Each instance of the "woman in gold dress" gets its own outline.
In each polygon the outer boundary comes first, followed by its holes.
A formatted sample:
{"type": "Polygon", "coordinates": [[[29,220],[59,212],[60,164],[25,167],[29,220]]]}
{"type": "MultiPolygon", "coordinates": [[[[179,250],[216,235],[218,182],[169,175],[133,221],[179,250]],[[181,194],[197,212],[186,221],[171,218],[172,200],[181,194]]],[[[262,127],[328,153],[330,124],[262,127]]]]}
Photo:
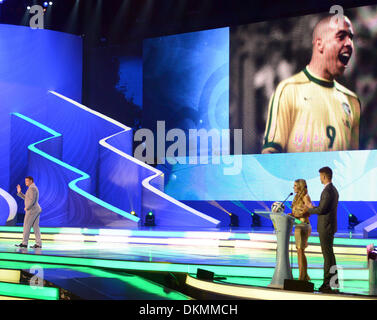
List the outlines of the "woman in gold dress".
{"type": "Polygon", "coordinates": [[[292,203],[292,213],[291,215],[298,219],[303,223],[297,224],[295,228],[295,241],[297,250],[299,271],[299,280],[310,281],[310,278],[307,273],[307,260],[305,254],[305,249],[308,245],[308,237],[310,236],[312,228],[310,224],[309,217],[304,213],[306,212],[305,207],[313,208],[310,198],[308,194],[306,181],[303,179],[299,179],[294,182],[294,188],[295,196],[292,203]]]}

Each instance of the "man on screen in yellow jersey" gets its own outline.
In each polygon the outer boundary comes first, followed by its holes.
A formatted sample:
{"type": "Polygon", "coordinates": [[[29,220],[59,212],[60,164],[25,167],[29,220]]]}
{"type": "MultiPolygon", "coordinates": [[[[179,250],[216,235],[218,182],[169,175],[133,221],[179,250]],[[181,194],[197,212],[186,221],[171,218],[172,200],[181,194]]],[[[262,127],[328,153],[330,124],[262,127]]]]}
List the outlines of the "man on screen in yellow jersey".
{"type": "Polygon", "coordinates": [[[308,66],[301,72],[279,83],[275,92],[270,100],[262,153],[331,151],[344,150],[358,150],[359,144],[360,102],[356,94],[344,87],[333,79],[343,74],[353,53],[353,28],[350,20],[344,16],[338,17],[331,15],[320,20],[316,25],[313,32],[312,49],[312,57],[308,66]]]}

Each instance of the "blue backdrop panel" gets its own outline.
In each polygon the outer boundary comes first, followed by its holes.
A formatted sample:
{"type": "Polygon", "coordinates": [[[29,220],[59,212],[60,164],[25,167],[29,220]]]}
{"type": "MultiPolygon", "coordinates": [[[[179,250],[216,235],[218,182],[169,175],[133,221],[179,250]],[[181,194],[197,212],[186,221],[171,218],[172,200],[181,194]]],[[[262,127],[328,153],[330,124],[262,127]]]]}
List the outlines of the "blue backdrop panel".
{"type": "Polygon", "coordinates": [[[133,102],[133,103],[141,108],[143,104],[142,101],[143,88],[142,83],[143,85],[142,76],[143,78],[142,60],[141,56],[139,57],[130,57],[124,56],[119,59],[119,72],[118,70],[119,80],[116,85],[116,89],[122,93],[127,101],[133,102]]]}
{"type": "Polygon", "coordinates": [[[49,94],[47,101],[49,108],[43,123],[57,131],[64,136],[63,143],[63,153],[62,160],[70,165],[83,171],[89,175],[93,182],[90,186],[90,193],[96,193],[97,169],[99,153],[99,140],[107,135],[115,133],[116,126],[109,123],[105,123],[95,115],[82,109],[71,103],[52,94],[49,94]]]}
{"type": "MultiPolygon", "coordinates": [[[[100,148],[99,171],[99,182],[98,187],[99,193],[99,197],[105,201],[113,204],[129,212],[134,211],[138,217],[141,213],[141,169],[139,165],[127,158],[101,145],[100,148]]],[[[130,130],[116,135],[106,140],[108,144],[129,155],[132,155],[132,131],[130,130]]]]}
{"type": "Polygon", "coordinates": [[[137,226],[137,222],[131,220],[109,209],[106,205],[102,205],[100,199],[95,198],[91,193],[93,183],[93,179],[85,173],[61,160],[61,148],[64,137],[57,132],[29,118],[19,114],[12,114],[12,125],[16,127],[14,141],[20,141],[17,138],[17,133],[26,134],[30,140],[25,143],[32,143],[27,146],[22,146],[14,147],[15,155],[24,153],[28,154],[26,162],[27,166],[26,170],[27,174],[33,176],[40,191],[40,203],[43,211],[40,222],[41,226],[71,226],[102,227],[107,226],[128,227],[137,226]]]}
{"type": "MultiPolygon", "coordinates": [[[[263,202],[263,204],[258,202],[246,201],[242,201],[242,205],[246,207],[246,210],[238,206],[234,202],[236,201],[215,201],[220,205],[229,212],[236,215],[239,221],[239,226],[247,229],[251,228],[253,222],[252,218],[252,214],[255,209],[262,210],[270,210],[270,205],[274,202],[263,202]]],[[[182,201],[187,205],[205,213],[210,216],[220,220],[221,222],[220,227],[229,227],[231,222],[230,217],[226,212],[219,208],[210,204],[209,201],[202,201],[198,200],[194,201],[189,201],[185,200],[187,201],[182,201]]],[[[261,217],[260,220],[260,227],[264,227],[271,228],[273,227],[271,220],[261,217]]],[[[287,208],[287,212],[290,210],[287,208]]],[[[316,225],[316,219],[315,221],[315,227],[316,225]]]]}
{"type": "MultiPolygon", "coordinates": [[[[230,220],[230,216],[224,211],[210,204],[209,202],[205,201],[182,201],[182,202],[191,207],[201,212],[205,212],[208,215],[220,221],[219,227],[229,227],[231,221],[230,220]]],[[[249,222],[240,221],[240,225],[243,226],[250,226],[249,222]]],[[[224,201],[219,201],[218,203],[222,206],[224,205],[224,201]]],[[[233,213],[237,212],[231,211],[229,212],[233,213]]]]}
{"type": "MultiPolygon", "coordinates": [[[[39,201],[43,211],[40,217],[40,226],[70,226],[78,219],[68,219],[68,209],[67,205],[68,197],[68,184],[71,180],[76,179],[78,175],[39,154],[34,152],[35,151],[28,150],[28,172],[34,179],[40,193],[40,201],[39,201]]],[[[49,154],[48,149],[50,148],[44,144],[48,143],[50,146],[55,144],[57,148],[61,144],[62,136],[45,142],[40,143],[35,147],[49,154]]],[[[82,211],[79,216],[87,216],[86,212],[82,211]]],[[[33,141],[37,142],[38,140],[33,141]]]]}
{"type": "MultiPolygon", "coordinates": [[[[140,224],[144,223],[146,216],[151,210],[155,216],[155,221],[156,225],[166,227],[188,226],[205,227],[215,227],[219,222],[204,215],[196,214],[197,212],[186,207],[174,199],[170,199],[163,191],[164,179],[160,172],[134,159],[129,155],[121,154],[112,150],[111,151],[101,145],[100,150],[100,182],[99,186],[101,199],[105,200],[111,203],[115,203],[129,211],[134,210],[140,219],[140,224]]],[[[128,154],[133,135],[128,131],[114,136],[106,140],[108,144],[122,152],[128,154]]]]}
{"type": "MultiPolygon", "coordinates": [[[[189,208],[163,194],[163,177],[160,172],[134,159],[130,154],[132,150],[132,131],[113,120],[95,112],[68,98],[55,93],[49,93],[47,113],[44,117],[44,124],[18,114],[13,116],[21,117],[27,123],[49,133],[51,137],[46,139],[44,135],[37,133],[38,139],[45,139],[36,143],[30,132],[15,127],[14,142],[21,140],[16,133],[28,134],[30,141],[25,141],[24,146],[31,141],[37,150],[28,147],[32,153],[29,152],[27,172],[34,174],[41,193],[41,203],[48,212],[43,220],[41,215],[41,225],[58,226],[105,227],[135,227],[143,222],[146,214],[152,209],[156,216],[156,223],[161,226],[216,226],[219,221],[189,208]],[[55,140],[62,146],[62,152],[57,152],[55,140]],[[139,218],[129,214],[131,210],[135,210],[139,218]],[[55,210],[54,205],[61,203],[62,207],[55,210]],[[52,155],[61,155],[61,160],[55,157],[52,155]],[[56,192],[49,189],[56,188],[56,192]]],[[[16,150],[15,157],[22,151],[16,150]]]]}
{"type": "MultiPolygon", "coordinates": [[[[307,153],[264,155],[242,155],[241,169],[240,174],[230,175],[224,175],[224,168],[228,166],[222,162],[218,165],[212,164],[191,166],[178,163],[172,167],[165,189],[168,194],[177,199],[185,201],[208,201],[212,200],[229,202],[234,201],[241,201],[250,209],[268,209],[274,201],[283,201],[289,193],[293,191],[294,180],[302,178],[307,181],[309,193],[313,202],[318,205],[323,186],[319,179],[318,169],[324,166],[329,166],[333,169],[334,175],[333,181],[339,192],[340,198],[338,209],[338,229],[348,229],[348,214],[352,213],[361,221],[365,220],[377,213],[377,204],[374,189],[375,181],[377,181],[377,150],[370,150],[366,151],[348,151],[317,153],[307,153]]],[[[247,226],[251,220],[248,212],[235,206],[229,209],[246,217],[239,220],[247,226]]],[[[315,228],[317,223],[317,218],[314,214],[310,219],[315,228]]],[[[287,213],[290,207],[285,207],[287,213]]],[[[212,215],[210,211],[206,214],[212,215]]]]}
{"type": "Polygon", "coordinates": [[[167,130],[174,128],[179,128],[186,131],[190,129],[229,129],[229,27],[156,38],[144,40],[143,47],[143,115],[142,126],[156,131],[157,121],[165,121],[167,130]]]}
{"type": "MultiPolygon", "coordinates": [[[[338,208],[338,230],[344,230],[348,229],[348,214],[352,214],[356,215],[360,222],[365,220],[372,216],[377,214],[377,202],[349,201],[340,201],[338,208]]],[[[216,201],[229,212],[236,214],[239,218],[239,223],[240,227],[245,227],[249,228],[252,224],[252,217],[250,213],[255,211],[253,210],[265,210],[270,211],[271,206],[274,201],[241,201],[248,211],[246,211],[234,204],[235,201],[216,201]]],[[[229,226],[230,222],[230,218],[225,212],[220,209],[210,205],[208,201],[202,201],[198,200],[194,201],[187,201],[182,201],[190,206],[215,218],[221,220],[221,226],[223,227],[229,226]]],[[[260,220],[260,226],[269,228],[273,227],[271,220],[261,217],[260,220]]],[[[317,215],[313,215],[309,218],[314,231],[317,227],[317,215]]],[[[285,204],[285,213],[291,212],[291,201],[287,201],[285,204]]],[[[320,201],[313,201],[313,205],[318,205],[320,201]]],[[[283,198],[278,200],[283,202],[283,198]]]]}
{"type": "MultiPolygon", "coordinates": [[[[138,177],[138,167],[125,161],[117,154],[100,145],[100,140],[110,137],[108,140],[115,144],[122,151],[126,153],[131,153],[132,149],[132,131],[125,132],[124,126],[122,127],[116,121],[106,118],[71,100],[51,94],[48,100],[54,111],[49,113],[46,122],[48,125],[62,133],[64,137],[63,154],[63,161],[88,174],[91,178],[92,183],[88,187],[88,193],[100,199],[104,202],[105,207],[113,206],[128,214],[133,210],[140,212],[141,188],[136,186],[135,177],[138,177]],[[126,179],[122,182],[120,174],[126,179]],[[130,169],[129,165],[136,170],[130,169]]],[[[113,227],[119,227],[124,226],[123,219],[115,219],[111,225],[113,227]]]]}
{"type": "MultiPolygon", "coordinates": [[[[66,197],[62,188],[62,178],[58,173],[53,166],[45,163],[45,159],[38,156],[37,162],[34,153],[29,150],[28,146],[38,141],[51,137],[51,133],[29,123],[16,114],[11,114],[11,137],[10,188],[10,193],[16,200],[19,212],[24,213],[24,201],[17,196],[16,186],[19,184],[23,187],[23,193],[27,192],[24,183],[24,178],[30,174],[38,184],[49,186],[49,188],[42,188],[41,193],[41,205],[46,213],[41,219],[41,224],[45,224],[49,220],[49,216],[52,216],[56,223],[61,224],[62,217],[67,213],[64,204],[66,197]],[[47,174],[40,176],[39,170],[35,170],[36,166],[43,168],[47,174]],[[51,203],[50,199],[54,199],[54,203],[51,203]],[[40,180],[44,177],[44,181],[40,180]]],[[[39,145],[40,149],[61,160],[62,152],[62,141],[61,136],[52,140],[48,140],[44,143],[39,145]]]]}
{"type": "Polygon", "coordinates": [[[9,207],[8,203],[5,198],[0,195],[0,225],[5,225],[9,214],[9,207]]]}
{"type": "Polygon", "coordinates": [[[82,40],[78,36],[47,30],[34,30],[28,27],[9,25],[0,25],[0,137],[0,187],[9,191],[10,173],[9,167],[10,159],[10,130],[11,112],[20,112],[31,116],[45,117],[47,106],[45,102],[48,90],[57,90],[79,101],[81,100],[82,73],[82,40]]]}
{"type": "MultiPolygon", "coordinates": [[[[192,213],[193,208],[186,207],[184,206],[174,199],[170,199],[162,196],[147,187],[143,182],[142,197],[143,198],[142,205],[142,217],[144,220],[149,211],[151,211],[155,214],[156,225],[167,227],[220,227],[220,221],[216,219],[212,219],[209,215],[198,212],[198,214],[192,213]]],[[[162,177],[156,177],[151,184],[153,186],[157,189],[162,183],[162,177]]]]}

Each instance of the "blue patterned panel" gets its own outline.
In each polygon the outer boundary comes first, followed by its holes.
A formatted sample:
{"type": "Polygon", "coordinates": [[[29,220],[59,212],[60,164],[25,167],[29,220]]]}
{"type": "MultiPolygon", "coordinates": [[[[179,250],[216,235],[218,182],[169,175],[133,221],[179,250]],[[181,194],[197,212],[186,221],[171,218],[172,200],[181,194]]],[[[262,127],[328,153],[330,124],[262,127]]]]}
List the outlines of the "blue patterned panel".
{"type": "MultiPolygon", "coordinates": [[[[13,117],[20,120],[14,122],[24,129],[14,131],[21,132],[29,127],[33,128],[29,132],[30,140],[34,140],[30,132],[34,131],[50,135],[41,140],[40,133],[36,142],[31,143],[23,152],[28,152],[27,165],[27,172],[35,178],[35,181],[40,191],[40,202],[43,212],[41,215],[41,225],[50,226],[85,226],[90,227],[106,226],[106,224],[113,225],[120,221],[117,225],[130,227],[137,226],[138,219],[123,211],[103,201],[90,193],[91,187],[93,183],[91,177],[86,173],[64,162],[57,157],[61,155],[61,144],[62,138],[61,134],[32,119],[20,114],[14,114],[13,117]]],[[[22,153],[22,149],[15,148],[16,152],[22,153]]]]}
{"type": "Polygon", "coordinates": [[[77,100],[81,100],[82,74],[82,40],[80,36],[47,30],[33,30],[29,27],[0,24],[0,144],[0,187],[13,193],[14,185],[9,185],[11,179],[9,164],[13,161],[10,142],[11,136],[11,118],[9,114],[13,112],[19,112],[43,121],[46,116],[46,91],[53,89],[58,90],[77,100]]]}
{"type": "Polygon", "coordinates": [[[177,128],[184,130],[187,134],[189,129],[229,129],[229,27],[176,35],[143,40],[143,127],[156,131],[156,121],[166,121],[166,130],[177,128]]]}
{"type": "MultiPolygon", "coordinates": [[[[134,211],[139,217],[141,213],[141,167],[123,156],[101,145],[100,148],[99,171],[99,197],[103,200],[122,208],[128,212],[134,211]]],[[[110,145],[130,155],[132,152],[132,131],[122,132],[106,140],[110,145]]]]}

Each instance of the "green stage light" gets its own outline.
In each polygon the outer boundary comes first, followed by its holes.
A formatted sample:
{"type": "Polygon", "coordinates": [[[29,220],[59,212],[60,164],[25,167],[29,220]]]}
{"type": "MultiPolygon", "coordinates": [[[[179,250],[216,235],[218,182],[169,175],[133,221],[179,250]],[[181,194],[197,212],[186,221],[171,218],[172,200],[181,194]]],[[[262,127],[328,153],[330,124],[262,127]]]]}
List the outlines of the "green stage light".
{"type": "Polygon", "coordinates": [[[260,227],[261,225],[261,223],[260,216],[256,214],[252,213],[252,223],[251,227],[260,227]]]}
{"type": "Polygon", "coordinates": [[[54,300],[59,300],[59,291],[57,288],[49,287],[42,287],[26,285],[10,283],[0,282],[0,295],[6,296],[17,297],[27,298],[31,299],[54,300]]]}
{"type": "Polygon", "coordinates": [[[155,226],[155,217],[152,211],[149,211],[145,218],[145,224],[143,225],[148,226],[155,226]]]}
{"type": "Polygon", "coordinates": [[[360,223],[360,222],[357,218],[356,216],[351,213],[349,213],[348,218],[348,229],[353,230],[356,225],[360,223]]]}

